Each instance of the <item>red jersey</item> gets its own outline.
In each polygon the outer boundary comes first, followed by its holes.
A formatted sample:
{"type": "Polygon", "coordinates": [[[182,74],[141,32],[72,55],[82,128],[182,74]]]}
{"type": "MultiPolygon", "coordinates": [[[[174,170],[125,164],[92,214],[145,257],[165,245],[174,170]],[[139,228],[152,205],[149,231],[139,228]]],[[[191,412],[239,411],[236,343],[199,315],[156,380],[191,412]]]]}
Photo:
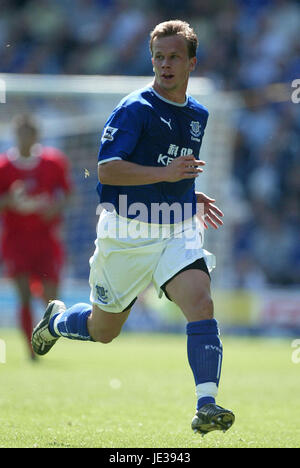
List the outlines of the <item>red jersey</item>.
{"type": "Polygon", "coordinates": [[[37,233],[45,233],[59,222],[59,216],[50,220],[43,218],[41,211],[47,209],[47,202],[51,203],[59,194],[60,191],[67,193],[70,191],[70,185],[68,171],[68,164],[67,159],[63,153],[55,148],[47,147],[43,147],[37,143],[32,150],[32,155],[28,158],[22,158],[16,148],[11,149],[5,154],[0,155],[0,196],[9,191],[14,183],[20,182],[20,200],[24,202],[24,210],[22,207],[22,203],[20,202],[20,210],[5,209],[2,214],[4,232],[13,234],[16,230],[21,231],[24,235],[28,234],[33,235],[37,233]]]}
{"type": "Polygon", "coordinates": [[[43,213],[47,214],[47,207],[51,207],[51,203],[58,198],[61,192],[67,194],[71,190],[67,157],[60,151],[51,147],[46,147],[36,144],[32,149],[31,156],[27,158],[20,157],[19,151],[15,148],[10,149],[4,154],[0,155],[0,197],[13,189],[16,198],[15,209],[7,208],[2,211],[2,255],[10,274],[29,273],[39,277],[47,277],[57,280],[63,259],[63,249],[60,241],[56,234],[57,228],[61,220],[60,216],[53,217],[49,220],[43,213]]]}

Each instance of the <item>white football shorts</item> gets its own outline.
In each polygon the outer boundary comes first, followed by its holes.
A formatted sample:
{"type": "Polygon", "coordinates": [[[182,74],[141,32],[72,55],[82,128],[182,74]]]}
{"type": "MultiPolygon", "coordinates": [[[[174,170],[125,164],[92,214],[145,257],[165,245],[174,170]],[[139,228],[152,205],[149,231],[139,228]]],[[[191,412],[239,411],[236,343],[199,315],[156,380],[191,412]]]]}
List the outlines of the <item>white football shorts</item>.
{"type": "Polygon", "coordinates": [[[163,294],[161,286],[181,270],[198,259],[203,258],[206,262],[209,272],[215,267],[215,256],[202,248],[202,237],[199,220],[195,217],[181,223],[166,225],[150,224],[122,217],[116,213],[102,210],[97,227],[97,238],[95,242],[96,247],[93,255],[90,259],[90,274],[89,281],[91,289],[90,301],[101,309],[108,312],[119,313],[126,309],[137,296],[152,282],[157,291],[160,298],[163,294]]]}

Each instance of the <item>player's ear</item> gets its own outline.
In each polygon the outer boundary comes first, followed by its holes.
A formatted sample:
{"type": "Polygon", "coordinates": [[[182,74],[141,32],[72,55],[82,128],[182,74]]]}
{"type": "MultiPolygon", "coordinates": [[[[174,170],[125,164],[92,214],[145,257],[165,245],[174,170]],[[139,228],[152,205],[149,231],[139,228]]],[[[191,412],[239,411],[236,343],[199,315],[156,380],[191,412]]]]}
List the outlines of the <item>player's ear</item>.
{"type": "Polygon", "coordinates": [[[196,57],[192,57],[190,60],[190,72],[194,71],[196,67],[197,62],[197,58],[196,57]]]}

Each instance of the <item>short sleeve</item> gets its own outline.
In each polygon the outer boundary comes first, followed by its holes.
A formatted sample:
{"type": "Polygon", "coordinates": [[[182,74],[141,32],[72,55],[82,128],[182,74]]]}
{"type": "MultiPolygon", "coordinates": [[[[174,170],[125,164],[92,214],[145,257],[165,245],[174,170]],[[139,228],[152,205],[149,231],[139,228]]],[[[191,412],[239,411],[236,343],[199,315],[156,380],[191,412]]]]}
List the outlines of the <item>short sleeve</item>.
{"type": "Polygon", "coordinates": [[[101,142],[98,159],[99,164],[113,160],[130,160],[130,156],[135,148],[143,130],[144,114],[141,107],[137,105],[132,104],[129,106],[122,106],[115,109],[106,123],[101,138],[101,142]]]}

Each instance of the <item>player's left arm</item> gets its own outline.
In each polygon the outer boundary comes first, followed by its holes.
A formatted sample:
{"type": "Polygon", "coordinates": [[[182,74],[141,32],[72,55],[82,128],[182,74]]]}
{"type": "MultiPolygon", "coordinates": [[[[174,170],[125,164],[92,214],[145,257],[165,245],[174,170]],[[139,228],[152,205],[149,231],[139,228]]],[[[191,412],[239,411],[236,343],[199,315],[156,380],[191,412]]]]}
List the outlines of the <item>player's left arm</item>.
{"type": "Polygon", "coordinates": [[[222,217],[224,216],[223,212],[215,204],[215,199],[209,197],[205,194],[201,192],[195,192],[196,196],[197,204],[197,214],[198,218],[207,230],[209,223],[214,229],[218,229],[219,227],[223,225],[222,217]]]}

